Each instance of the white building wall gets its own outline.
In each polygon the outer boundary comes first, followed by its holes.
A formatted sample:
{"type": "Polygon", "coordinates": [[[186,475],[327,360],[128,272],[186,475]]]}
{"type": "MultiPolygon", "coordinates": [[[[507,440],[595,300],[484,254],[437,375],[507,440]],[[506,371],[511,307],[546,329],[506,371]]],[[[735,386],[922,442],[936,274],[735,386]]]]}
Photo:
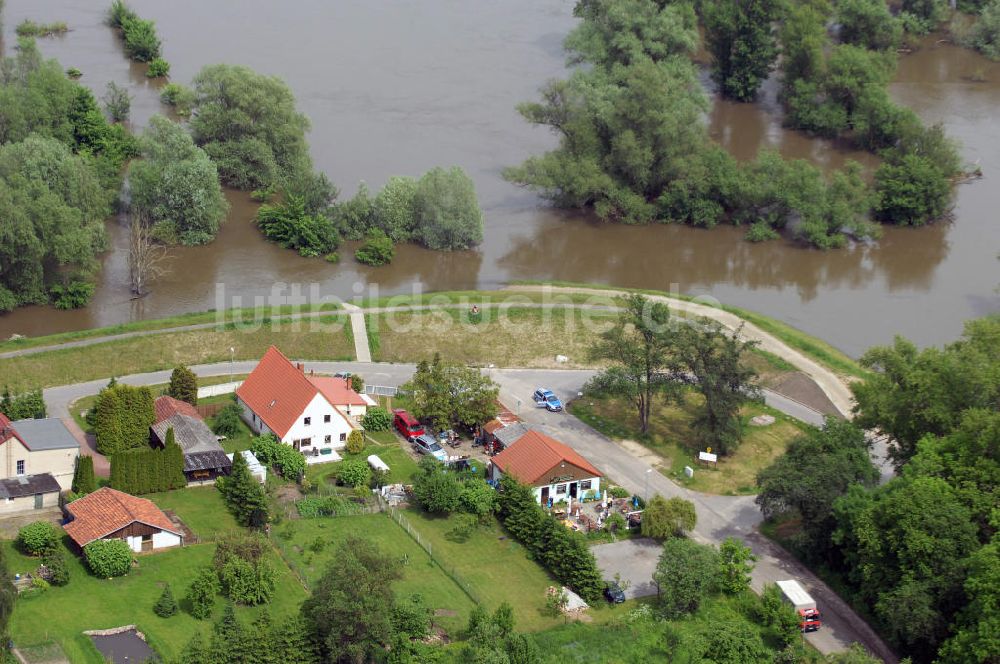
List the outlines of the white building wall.
{"type": "Polygon", "coordinates": [[[311,447],[302,451],[316,448],[340,449],[346,445],[346,438],[354,428],[321,394],[317,393],[307,407],[298,417],[285,436],[281,439],[283,443],[291,444],[296,440],[311,438],[311,447]],[[310,418],[310,425],[305,425],[305,418],[310,418]],[[324,422],[325,416],[329,416],[330,422],[324,422]],[[330,436],[330,443],[325,442],[326,436],[330,436]],[[344,435],[344,440],[339,439],[344,435]]]}
{"type": "Polygon", "coordinates": [[[140,553],[142,552],[142,540],[141,536],[127,536],[125,539],[127,544],[133,552],[140,553]]]}
{"type": "Polygon", "coordinates": [[[247,404],[237,397],[237,404],[242,408],[242,418],[255,435],[264,435],[272,433],[265,423],[258,417],[254,413],[247,404]]]}
{"type": "Polygon", "coordinates": [[[24,475],[32,475],[46,473],[50,473],[59,484],[62,490],[70,490],[75,467],[75,462],[79,454],[79,448],[70,448],[30,451],[16,439],[12,438],[0,445],[0,478],[6,479],[17,476],[17,461],[24,461],[24,475]]]}
{"type": "Polygon", "coordinates": [[[153,534],[152,539],[154,550],[163,548],[167,548],[181,545],[181,537],[175,534],[164,531],[153,534]]]}
{"type": "MultiPolygon", "coordinates": [[[[35,510],[35,497],[33,495],[9,499],[0,499],[0,515],[18,514],[23,513],[30,512],[35,510]]],[[[59,506],[59,493],[54,492],[43,494],[43,508],[54,508],[59,506]]]]}

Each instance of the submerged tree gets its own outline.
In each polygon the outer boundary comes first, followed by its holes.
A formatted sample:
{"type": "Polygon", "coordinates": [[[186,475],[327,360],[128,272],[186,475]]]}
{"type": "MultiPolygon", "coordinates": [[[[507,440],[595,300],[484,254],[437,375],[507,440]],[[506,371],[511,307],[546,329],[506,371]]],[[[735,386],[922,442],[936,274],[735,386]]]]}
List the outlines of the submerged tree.
{"type": "Polygon", "coordinates": [[[779,3],[774,0],[707,0],[701,3],[707,46],[713,57],[712,78],[719,86],[723,96],[742,101],[751,101],[768,75],[778,55],[777,41],[773,25],[778,15],[779,3]]]}
{"type": "Polygon", "coordinates": [[[129,271],[130,288],[135,297],[142,297],[148,294],[148,284],[167,273],[167,268],[164,264],[169,256],[167,248],[154,240],[152,227],[143,219],[142,215],[136,214],[131,216],[129,223],[129,251],[127,260],[129,271]]]}

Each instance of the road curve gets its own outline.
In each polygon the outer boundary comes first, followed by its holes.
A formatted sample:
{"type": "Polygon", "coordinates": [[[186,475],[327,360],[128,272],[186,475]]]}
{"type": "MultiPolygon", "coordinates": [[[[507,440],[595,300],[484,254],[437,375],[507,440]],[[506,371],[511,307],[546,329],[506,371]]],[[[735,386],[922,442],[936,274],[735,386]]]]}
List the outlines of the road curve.
{"type": "MultiPolygon", "coordinates": [[[[824,630],[805,636],[821,653],[843,651],[856,641],[891,664],[898,661],[892,652],[860,617],[826,585],[785,551],[760,535],[757,528],[762,518],[752,496],[719,496],[703,494],[680,487],[618,444],[568,414],[552,414],[530,407],[530,395],[536,386],[545,385],[566,400],[575,397],[593,374],[591,370],[484,369],[501,387],[501,399],[527,421],[546,428],[590,459],[618,484],[639,495],[680,496],[695,503],[698,521],[693,538],[716,545],[731,535],[743,539],[759,558],[752,575],[753,588],[759,590],[767,583],[786,578],[796,578],[816,597],[824,612],[824,630]]],[[[397,386],[407,381],[415,369],[414,364],[306,361],[310,369],[322,374],[345,370],[362,374],[369,385],[397,386]]],[[[71,385],[47,388],[43,393],[51,417],[69,418],[71,404],[78,399],[97,393],[107,382],[107,378],[71,385]]],[[[780,394],[765,391],[765,400],[774,408],[812,424],[821,424],[823,415],[780,394]]],[[[191,366],[192,370],[200,377],[250,373],[257,361],[234,362],[191,366]]],[[[121,382],[132,385],[152,385],[168,383],[170,371],[166,370],[117,378],[121,382]]]]}

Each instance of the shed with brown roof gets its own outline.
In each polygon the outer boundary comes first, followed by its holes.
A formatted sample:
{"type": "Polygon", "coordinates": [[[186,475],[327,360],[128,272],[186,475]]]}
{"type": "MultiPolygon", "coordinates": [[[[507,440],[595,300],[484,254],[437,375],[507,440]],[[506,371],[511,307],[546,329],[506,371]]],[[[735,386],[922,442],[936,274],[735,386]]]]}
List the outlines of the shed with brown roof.
{"type": "Polygon", "coordinates": [[[104,487],[92,493],[67,504],[65,508],[69,521],[62,527],[79,548],[100,539],[123,539],[134,552],[150,551],[182,545],[183,541],[182,531],[152,501],[127,494],[108,487],[104,487]]]}

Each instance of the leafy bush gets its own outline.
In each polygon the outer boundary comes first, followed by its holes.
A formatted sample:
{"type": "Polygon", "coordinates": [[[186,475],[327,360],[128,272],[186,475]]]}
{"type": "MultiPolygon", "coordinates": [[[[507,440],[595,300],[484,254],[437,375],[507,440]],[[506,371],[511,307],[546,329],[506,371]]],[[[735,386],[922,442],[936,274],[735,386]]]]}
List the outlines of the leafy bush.
{"type": "Polygon", "coordinates": [[[162,58],[158,57],[150,61],[147,69],[146,76],[149,78],[155,78],[167,76],[170,70],[170,64],[162,58]]]}
{"type": "Polygon", "coordinates": [[[70,580],[70,575],[68,566],[66,560],[64,548],[56,547],[46,552],[43,556],[42,562],[48,568],[50,576],[49,580],[52,586],[64,586],[68,584],[70,580]]]}
{"type": "Polygon", "coordinates": [[[46,417],[46,407],[42,391],[38,389],[19,394],[12,394],[7,386],[5,387],[0,402],[0,412],[4,413],[10,420],[29,419],[39,419],[46,417]]]}
{"type": "Polygon", "coordinates": [[[392,418],[386,409],[378,406],[374,406],[367,409],[365,416],[362,419],[362,425],[365,430],[374,432],[390,430],[392,418]]]}
{"type": "Polygon", "coordinates": [[[176,614],[178,610],[177,602],[174,598],[169,584],[167,584],[157,601],[153,606],[153,610],[155,614],[162,618],[167,618],[176,614]]]}
{"type": "Polygon", "coordinates": [[[695,527],[697,517],[693,503],[678,497],[666,499],[656,493],[645,508],[642,515],[641,524],[641,531],[644,536],[662,540],[674,536],[682,536],[695,527]]]}
{"type": "Polygon", "coordinates": [[[110,578],[126,575],[131,566],[133,558],[132,552],[125,540],[115,539],[93,541],[84,547],[84,557],[93,574],[100,578],[110,578]]]}
{"type": "Polygon", "coordinates": [[[379,266],[387,264],[391,262],[394,256],[394,249],[392,241],[381,229],[375,229],[369,232],[366,242],[355,252],[355,258],[360,262],[372,266],[379,266]]]}
{"type": "Polygon", "coordinates": [[[64,22],[55,22],[48,24],[35,23],[27,18],[17,25],[15,32],[20,37],[43,37],[58,34],[62,34],[68,31],[68,25],[64,22]]]}
{"type": "Polygon", "coordinates": [[[210,617],[216,600],[216,595],[220,589],[217,573],[210,567],[205,567],[200,570],[189,587],[186,598],[189,605],[191,615],[201,621],[210,617]]]}
{"type": "Polygon", "coordinates": [[[421,461],[419,474],[414,477],[413,484],[414,497],[424,510],[437,514],[446,514],[456,511],[459,506],[463,488],[454,473],[449,472],[441,463],[431,457],[424,457],[421,461]]]}
{"type": "Polygon", "coordinates": [[[878,219],[899,225],[919,226],[939,218],[945,213],[950,197],[950,187],[947,179],[941,169],[931,158],[911,153],[890,161],[884,162],[876,171],[875,177],[878,200],[875,207],[875,214],[878,219]]]}
{"type": "Polygon", "coordinates": [[[75,67],[71,67],[66,70],[66,74],[69,78],[73,79],[77,79],[82,77],[83,73],[81,70],[75,67]]]}
{"type": "Polygon", "coordinates": [[[984,6],[978,18],[967,36],[961,42],[979,51],[987,57],[993,60],[1000,60],[1000,0],[992,0],[984,6]]]}
{"type": "Polygon", "coordinates": [[[342,461],[337,471],[337,479],[341,484],[357,488],[368,486],[371,478],[371,469],[365,459],[356,458],[342,461]]]}
{"type": "Polygon", "coordinates": [[[103,98],[105,108],[107,112],[115,122],[121,122],[129,119],[132,97],[125,88],[111,80],[107,85],[105,94],[103,98]]]}
{"type": "Polygon", "coordinates": [[[87,305],[95,291],[95,284],[85,281],[72,281],[67,284],[55,284],[50,287],[50,294],[53,304],[56,308],[65,310],[81,308],[87,305]]]}
{"type": "Polygon", "coordinates": [[[251,444],[251,450],[258,461],[267,466],[272,466],[284,477],[291,479],[297,479],[304,473],[306,465],[305,457],[301,453],[290,446],[282,443],[271,433],[254,439],[251,444]]]}
{"type": "Polygon", "coordinates": [[[161,50],[161,43],[156,31],[154,21],[140,19],[133,14],[124,19],[121,26],[125,49],[130,58],[139,62],[149,62],[159,58],[161,50]]]}
{"type": "Polygon", "coordinates": [[[59,542],[59,533],[53,524],[43,521],[36,521],[24,526],[19,529],[16,541],[22,552],[34,556],[41,556],[55,549],[59,542]]]}
{"type": "Polygon", "coordinates": [[[172,82],[165,85],[161,92],[160,98],[163,103],[174,107],[175,111],[178,115],[185,116],[189,116],[196,100],[194,91],[181,84],[172,82]]]}
{"type": "Polygon", "coordinates": [[[313,257],[324,255],[336,250],[340,242],[339,236],[331,221],[325,216],[309,213],[301,196],[286,194],[285,201],[280,204],[265,204],[260,207],[255,220],[266,237],[286,248],[296,249],[302,256],[313,257]]]}
{"type": "Polygon", "coordinates": [[[215,415],[213,430],[216,434],[223,436],[230,437],[238,435],[242,429],[242,410],[236,403],[230,403],[225,406],[215,415]]]}
{"type": "Polygon", "coordinates": [[[232,557],[224,564],[220,575],[223,591],[234,602],[247,605],[258,605],[268,602],[275,588],[275,570],[265,559],[258,560],[255,564],[240,558],[232,557]]]}
{"type": "Polygon", "coordinates": [[[685,538],[670,538],[665,542],[653,579],[659,591],[658,595],[661,608],[666,616],[673,619],[697,610],[703,598],[713,589],[718,571],[718,557],[713,547],[700,544],[685,538]]]}
{"type": "Polygon", "coordinates": [[[365,449],[365,439],[362,431],[354,430],[348,435],[346,443],[346,451],[352,454],[359,454],[365,449]]]}
{"type": "Polygon", "coordinates": [[[447,170],[435,168],[423,175],[418,182],[413,202],[415,218],[414,239],[429,249],[440,250],[452,250],[467,249],[482,242],[484,217],[478,203],[473,182],[460,167],[447,170]]]}
{"type": "Polygon", "coordinates": [[[497,491],[484,480],[480,478],[474,478],[466,481],[461,489],[460,502],[462,509],[476,516],[482,520],[487,518],[496,511],[498,504],[497,491]]]}
{"type": "Polygon", "coordinates": [[[617,499],[626,498],[629,496],[629,492],[625,488],[617,486],[612,487],[608,488],[607,493],[612,497],[617,499]]]}

